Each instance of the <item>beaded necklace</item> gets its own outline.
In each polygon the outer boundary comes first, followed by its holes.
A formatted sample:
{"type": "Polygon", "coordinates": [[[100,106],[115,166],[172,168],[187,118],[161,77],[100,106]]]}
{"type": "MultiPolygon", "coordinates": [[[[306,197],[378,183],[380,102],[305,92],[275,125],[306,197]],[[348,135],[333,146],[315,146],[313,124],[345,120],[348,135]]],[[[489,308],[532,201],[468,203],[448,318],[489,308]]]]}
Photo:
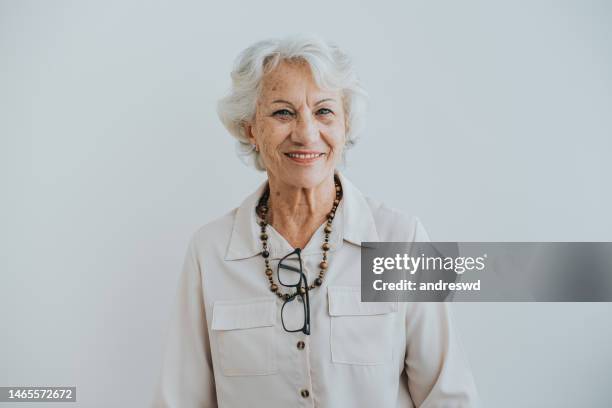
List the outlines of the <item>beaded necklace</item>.
{"type": "MultiPolygon", "coordinates": [[[[270,191],[268,186],[259,201],[256,208],[256,212],[260,219],[259,224],[261,228],[260,238],[262,242],[263,249],[261,254],[265,263],[265,274],[270,285],[270,290],[282,299],[287,299],[292,295],[288,293],[283,293],[279,290],[279,286],[274,282],[273,275],[273,271],[270,266],[269,253],[268,248],[266,228],[268,224],[268,204],[270,191]]],[[[342,197],[342,188],[337,176],[335,174],[334,179],[336,194],[331,211],[327,216],[326,225],[324,229],[325,236],[324,241],[321,247],[323,251],[322,260],[319,265],[320,271],[318,277],[307,287],[311,290],[322,285],[325,273],[328,267],[328,252],[330,248],[329,239],[332,229],[332,225],[336,212],[338,206],[342,197]]],[[[299,288],[301,293],[306,292],[305,288],[299,288]]]]}

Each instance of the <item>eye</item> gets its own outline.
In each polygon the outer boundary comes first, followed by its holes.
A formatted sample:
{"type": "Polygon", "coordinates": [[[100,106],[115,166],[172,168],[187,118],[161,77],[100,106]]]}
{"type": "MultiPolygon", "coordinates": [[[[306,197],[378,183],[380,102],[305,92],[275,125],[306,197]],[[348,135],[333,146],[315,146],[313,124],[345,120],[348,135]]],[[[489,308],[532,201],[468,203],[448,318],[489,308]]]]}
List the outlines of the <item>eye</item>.
{"type": "Polygon", "coordinates": [[[318,116],[319,115],[324,115],[333,114],[333,113],[330,109],[326,108],[322,108],[317,111],[318,116]]]}
{"type": "Polygon", "coordinates": [[[290,111],[286,109],[282,109],[275,111],[273,114],[273,116],[284,117],[289,117],[293,115],[294,114],[290,111]]]}

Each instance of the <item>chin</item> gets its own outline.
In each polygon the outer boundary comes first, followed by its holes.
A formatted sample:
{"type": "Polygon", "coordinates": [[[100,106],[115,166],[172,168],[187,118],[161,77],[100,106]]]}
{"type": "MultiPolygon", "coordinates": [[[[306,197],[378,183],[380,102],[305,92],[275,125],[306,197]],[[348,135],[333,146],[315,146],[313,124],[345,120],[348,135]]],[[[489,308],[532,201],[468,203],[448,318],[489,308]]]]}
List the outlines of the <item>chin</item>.
{"type": "Polygon", "coordinates": [[[322,183],[328,178],[332,176],[334,169],[313,169],[305,171],[296,172],[294,171],[288,175],[287,179],[288,183],[300,188],[312,188],[316,187],[322,183]]]}

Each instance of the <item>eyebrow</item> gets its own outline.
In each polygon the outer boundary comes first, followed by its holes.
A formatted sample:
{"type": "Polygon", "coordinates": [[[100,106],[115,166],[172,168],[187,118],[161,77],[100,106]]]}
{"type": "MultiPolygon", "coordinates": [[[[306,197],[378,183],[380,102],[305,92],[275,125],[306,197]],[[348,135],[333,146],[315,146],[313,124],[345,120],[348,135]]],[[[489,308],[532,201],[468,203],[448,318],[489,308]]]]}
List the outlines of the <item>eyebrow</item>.
{"type": "MultiPolygon", "coordinates": [[[[320,104],[324,102],[331,101],[335,101],[335,99],[333,98],[324,98],[326,99],[319,100],[319,101],[315,103],[315,106],[320,104]]],[[[288,101],[280,99],[278,99],[271,102],[274,103],[281,103],[285,104],[292,105],[292,103],[288,101]]]]}

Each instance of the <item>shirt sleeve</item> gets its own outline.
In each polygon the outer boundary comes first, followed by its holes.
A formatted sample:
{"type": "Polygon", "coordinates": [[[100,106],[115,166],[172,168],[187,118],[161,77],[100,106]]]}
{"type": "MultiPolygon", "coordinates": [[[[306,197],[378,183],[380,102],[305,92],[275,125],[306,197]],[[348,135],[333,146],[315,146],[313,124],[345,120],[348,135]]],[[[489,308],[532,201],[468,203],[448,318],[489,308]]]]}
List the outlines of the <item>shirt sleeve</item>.
{"type": "MultiPolygon", "coordinates": [[[[479,407],[478,395],[473,377],[461,343],[453,328],[450,306],[444,302],[416,302],[407,304],[406,324],[407,338],[405,363],[409,392],[416,407],[423,408],[468,408],[479,407]]],[[[430,238],[421,222],[417,219],[413,236],[415,242],[429,242],[430,238]]]]}
{"type": "Polygon", "coordinates": [[[204,305],[201,270],[195,249],[195,235],[190,242],[180,277],[166,337],[161,371],[155,390],[153,404],[153,408],[205,408],[217,406],[214,380],[206,316],[204,305]]]}
{"type": "Polygon", "coordinates": [[[479,406],[477,392],[470,368],[459,340],[453,329],[450,309],[447,303],[414,303],[409,305],[406,322],[408,335],[407,342],[405,364],[408,380],[408,386],[411,397],[416,407],[425,408],[470,408],[479,406]]]}

